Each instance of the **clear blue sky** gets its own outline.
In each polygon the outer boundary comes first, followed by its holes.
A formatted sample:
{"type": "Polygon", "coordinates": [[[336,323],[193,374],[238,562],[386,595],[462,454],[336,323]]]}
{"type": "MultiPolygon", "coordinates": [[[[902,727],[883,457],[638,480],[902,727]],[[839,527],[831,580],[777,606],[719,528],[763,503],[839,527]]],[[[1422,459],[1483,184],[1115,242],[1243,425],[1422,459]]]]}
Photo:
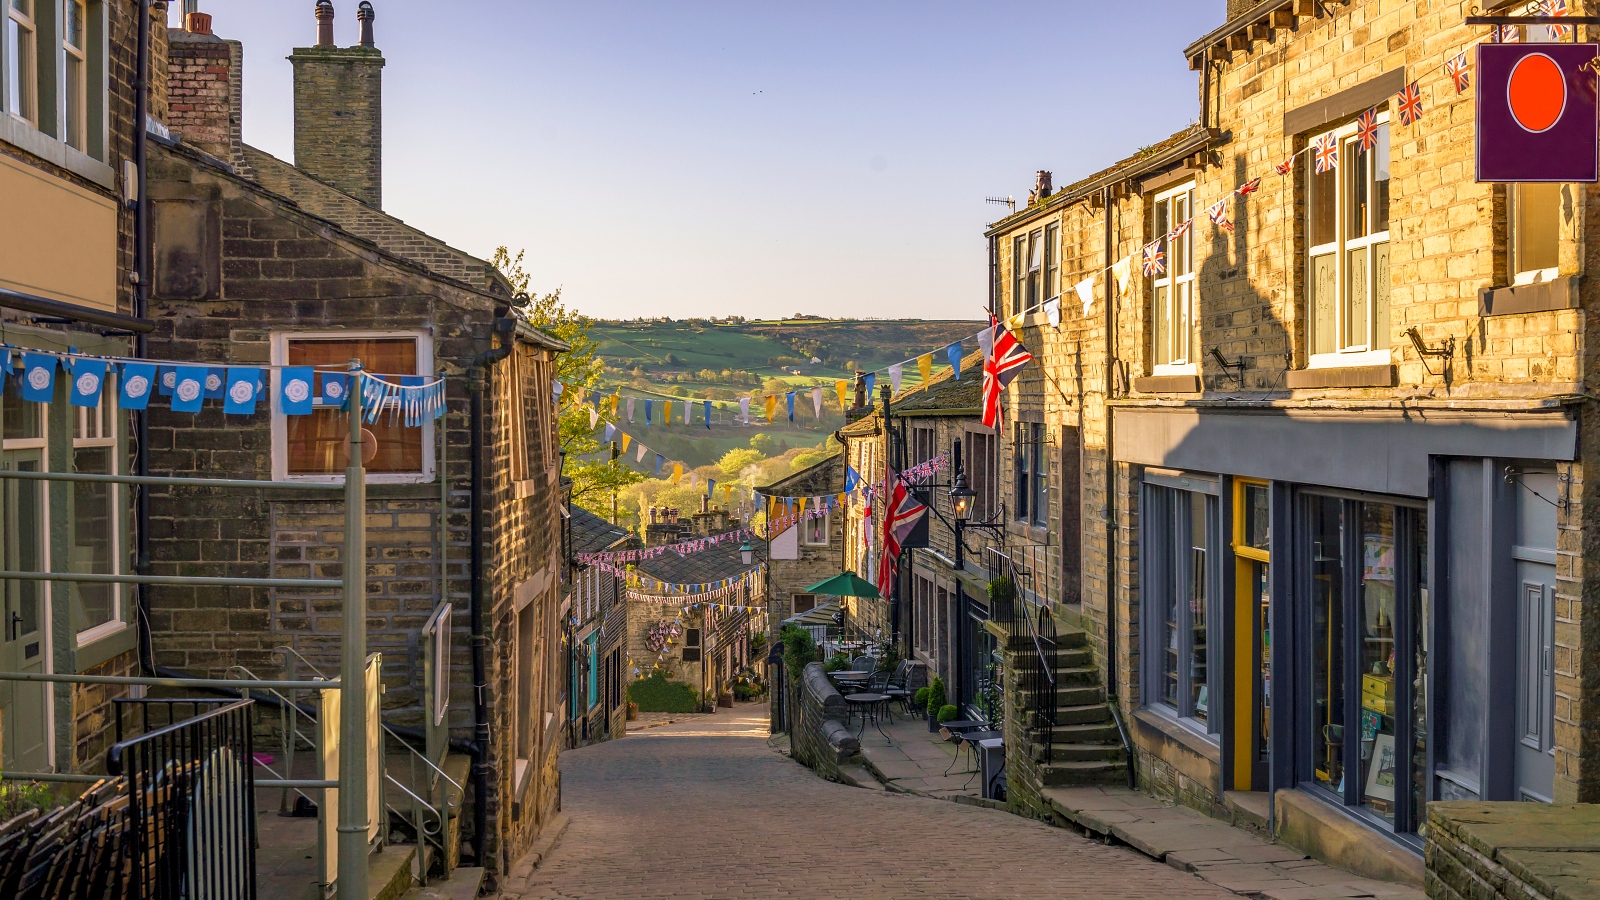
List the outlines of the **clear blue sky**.
{"type": "MultiPolygon", "coordinates": [[[[1141,5],[1070,0],[732,2],[728,0],[376,0],[378,44],[385,54],[385,201],[389,212],[470,252],[486,256],[499,244],[526,249],[536,289],[563,288],[569,303],[594,316],[671,315],[977,317],[985,297],[986,259],[982,230],[1005,210],[984,202],[985,195],[1024,197],[1040,167],[1063,185],[1186,127],[1198,116],[1197,75],[1188,71],[1180,50],[1224,19],[1225,0],[1162,0],[1141,5]]],[[[289,51],[315,42],[314,0],[201,0],[219,35],[245,41],[245,140],[286,159],[293,157],[289,51]]],[[[356,0],[335,0],[339,43],[356,42],[356,0]]]]}

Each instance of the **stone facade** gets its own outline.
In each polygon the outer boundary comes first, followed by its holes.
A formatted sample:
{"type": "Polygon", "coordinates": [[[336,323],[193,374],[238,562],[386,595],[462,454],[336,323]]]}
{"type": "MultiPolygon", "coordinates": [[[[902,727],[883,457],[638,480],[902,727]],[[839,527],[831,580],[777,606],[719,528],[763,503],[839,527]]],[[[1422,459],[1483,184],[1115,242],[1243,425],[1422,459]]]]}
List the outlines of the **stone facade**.
{"type": "Polygon", "coordinates": [[[1429,900],[1464,900],[1471,897],[1487,900],[1575,900],[1600,894],[1600,844],[1595,840],[1600,828],[1593,805],[1491,804],[1449,802],[1429,806],[1430,834],[1426,850],[1426,888],[1429,900]]]}
{"type": "MultiPolygon", "coordinates": [[[[1567,803],[1595,797],[1594,727],[1579,686],[1597,661],[1584,634],[1582,546],[1594,527],[1582,503],[1590,401],[1578,399],[1596,371],[1582,344],[1591,300],[1581,281],[1593,250],[1584,235],[1596,209],[1591,187],[1564,185],[1552,208],[1551,269],[1520,280],[1509,252],[1511,187],[1474,183],[1473,93],[1456,93],[1442,62],[1480,39],[1459,8],[1388,0],[1314,3],[1229,3],[1230,21],[1186,51],[1202,82],[1200,123],[1034,203],[990,227],[994,307],[1036,358],[1007,393],[1000,480],[1014,495],[1025,441],[1014,426],[1039,423],[1050,442],[1046,530],[1008,520],[1007,547],[1025,560],[1062,623],[1089,631],[1096,663],[1129,727],[1142,786],[1215,815],[1229,815],[1228,792],[1308,781],[1288,747],[1302,727],[1288,712],[1309,703],[1310,686],[1290,674],[1309,651],[1281,624],[1310,603],[1289,559],[1310,543],[1303,511],[1314,498],[1343,489],[1343,510],[1393,509],[1402,530],[1430,515],[1427,531],[1405,532],[1400,547],[1427,545],[1419,569],[1424,612],[1409,613],[1416,659],[1390,656],[1379,682],[1429,719],[1406,723],[1400,734],[1441,741],[1454,713],[1437,672],[1461,665],[1490,692],[1515,683],[1517,623],[1496,616],[1470,583],[1517,591],[1509,530],[1518,509],[1554,493],[1537,515],[1551,616],[1554,780],[1549,799],[1567,803]],[[1208,508],[1216,624],[1209,722],[1172,714],[1146,676],[1161,664],[1142,655],[1163,623],[1144,621],[1172,565],[1159,555],[1165,518],[1147,516],[1153,495],[1208,508]],[[1354,118],[1370,108],[1380,116],[1389,152],[1369,171],[1388,196],[1387,229],[1361,257],[1331,262],[1312,233],[1317,183],[1307,146],[1323,134],[1354,135],[1354,118]],[[1270,601],[1281,625],[1270,648],[1272,756],[1259,764],[1241,761],[1242,741],[1269,741],[1241,726],[1262,702],[1246,702],[1250,624],[1235,628],[1251,557],[1234,551],[1244,487],[1252,478],[1271,499],[1270,601]],[[1192,270],[1163,245],[1171,271],[1141,277],[1140,249],[1191,217],[1192,270]],[[1373,278],[1354,313],[1334,312],[1313,272],[1373,278]],[[1473,622],[1479,608],[1501,644],[1485,656],[1465,656],[1441,622],[1473,622]],[[1401,123],[1392,95],[1413,81],[1424,94],[1425,116],[1413,126],[1401,123]],[[1479,491],[1474,470],[1509,480],[1481,514],[1463,492],[1479,491]],[[1186,319],[1164,311],[1190,270],[1195,302],[1186,319]],[[1233,230],[1214,226],[1203,212],[1223,198],[1233,230]],[[1421,358],[1408,331],[1428,348],[1454,348],[1449,358],[1421,358]],[[1318,316],[1346,315],[1364,345],[1318,316]],[[1119,289],[1111,264],[1131,256],[1131,278],[1119,289]],[[1046,243],[1041,270],[1030,272],[1033,241],[1046,243]],[[1052,296],[1064,299],[1055,325],[1042,304],[1052,296]],[[1366,457],[1372,446],[1387,447],[1386,469],[1366,457]],[[1162,219],[1160,207],[1170,197],[1191,198],[1162,219]],[[1091,303],[1072,289],[1088,278],[1091,303]],[[1229,194],[1259,176],[1256,191],[1229,194]],[[1299,153],[1284,176],[1273,167],[1299,153]]],[[[1490,714],[1485,761],[1465,776],[1412,767],[1425,803],[1463,789],[1512,800],[1510,723],[1490,714]]],[[[1347,152],[1339,177],[1368,161],[1347,152]]]]}
{"type": "MultiPolygon", "coordinates": [[[[807,609],[796,609],[795,597],[807,587],[843,572],[845,512],[841,509],[830,512],[826,522],[826,542],[814,542],[802,538],[806,528],[793,525],[781,532],[770,535],[768,569],[768,630],[775,635],[784,620],[807,609]]],[[[775,512],[788,499],[805,498],[808,502],[816,498],[832,499],[844,491],[846,461],[841,453],[768,486],[757,488],[757,492],[769,499],[769,508],[775,512]]],[[[835,600],[830,597],[811,597],[811,607],[835,600]]]]}

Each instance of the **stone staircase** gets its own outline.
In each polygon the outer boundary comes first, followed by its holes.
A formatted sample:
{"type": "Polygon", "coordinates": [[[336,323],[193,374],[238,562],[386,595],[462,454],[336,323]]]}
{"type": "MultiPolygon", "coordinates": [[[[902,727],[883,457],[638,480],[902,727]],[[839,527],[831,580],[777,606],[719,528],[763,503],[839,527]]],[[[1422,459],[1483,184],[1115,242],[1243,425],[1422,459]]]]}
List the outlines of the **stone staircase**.
{"type": "MultiPolygon", "coordinates": [[[[1098,785],[1124,784],[1126,780],[1126,758],[1120,734],[1106,698],[1098,670],[1094,667],[1086,633],[1080,630],[1061,630],[1057,635],[1053,663],[1056,707],[1055,726],[1047,731],[1031,722],[1025,732],[1030,742],[1030,757],[1038,764],[1041,786],[1098,785]]],[[[1008,648],[1019,663],[1038,655],[1031,633],[1011,636],[1008,648]]],[[[1018,687],[1017,708],[1030,711],[1038,706],[1034,692],[1018,687]]]]}

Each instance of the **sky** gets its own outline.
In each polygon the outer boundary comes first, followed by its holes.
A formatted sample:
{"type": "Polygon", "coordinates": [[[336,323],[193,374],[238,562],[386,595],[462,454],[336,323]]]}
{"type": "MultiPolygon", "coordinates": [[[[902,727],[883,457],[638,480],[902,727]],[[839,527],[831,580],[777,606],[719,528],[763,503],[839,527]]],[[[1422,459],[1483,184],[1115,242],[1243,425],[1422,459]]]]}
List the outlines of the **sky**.
{"type": "MultiPolygon", "coordinates": [[[[1181,50],[1224,19],[1225,0],[1163,0],[1138,6],[1081,0],[808,0],[784,3],[719,0],[375,0],[377,44],[384,54],[384,201],[388,213],[485,259],[500,245],[525,250],[535,291],[561,290],[568,304],[595,318],[779,316],[978,318],[986,302],[986,225],[1008,213],[985,197],[1025,197],[1039,168],[1063,186],[1183,129],[1198,118],[1198,83],[1181,50]]],[[[244,139],[287,160],[293,159],[291,50],[315,43],[314,0],[199,0],[220,36],[244,41],[244,139]]],[[[356,0],[335,0],[337,43],[357,41],[356,0]]]]}

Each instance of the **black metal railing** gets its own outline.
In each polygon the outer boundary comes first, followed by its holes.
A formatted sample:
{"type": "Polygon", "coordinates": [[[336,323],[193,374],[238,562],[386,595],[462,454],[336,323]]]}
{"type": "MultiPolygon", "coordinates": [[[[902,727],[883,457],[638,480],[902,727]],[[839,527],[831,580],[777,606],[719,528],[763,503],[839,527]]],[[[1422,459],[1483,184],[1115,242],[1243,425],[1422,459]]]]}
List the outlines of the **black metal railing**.
{"type": "Polygon", "coordinates": [[[996,605],[995,615],[999,619],[1003,610],[1012,640],[1026,642],[1017,654],[1019,688],[1023,699],[1024,730],[1031,736],[1040,761],[1049,761],[1053,750],[1054,730],[1058,722],[1056,669],[1058,660],[1057,628],[1048,603],[1041,598],[1036,602],[1029,599],[1032,586],[1032,573],[1024,567],[1019,567],[1010,556],[993,548],[987,548],[984,555],[985,568],[992,579],[1004,576],[1011,579],[1014,589],[1008,602],[996,605]]]}
{"type": "Polygon", "coordinates": [[[254,703],[248,700],[136,699],[118,701],[117,742],[107,753],[107,771],[125,778],[132,835],[130,845],[137,900],[190,900],[201,896],[213,900],[252,900],[256,897],[254,780],[252,768],[254,703]],[[124,719],[138,721],[144,733],[124,740],[124,719]]]}
{"type": "MultiPolygon", "coordinates": [[[[137,900],[137,889],[132,876],[128,806],[120,779],[108,779],[91,785],[76,801],[49,811],[29,809],[0,824],[0,896],[12,900],[137,900]]],[[[8,782],[7,791],[27,790],[25,782],[8,782]]]]}

